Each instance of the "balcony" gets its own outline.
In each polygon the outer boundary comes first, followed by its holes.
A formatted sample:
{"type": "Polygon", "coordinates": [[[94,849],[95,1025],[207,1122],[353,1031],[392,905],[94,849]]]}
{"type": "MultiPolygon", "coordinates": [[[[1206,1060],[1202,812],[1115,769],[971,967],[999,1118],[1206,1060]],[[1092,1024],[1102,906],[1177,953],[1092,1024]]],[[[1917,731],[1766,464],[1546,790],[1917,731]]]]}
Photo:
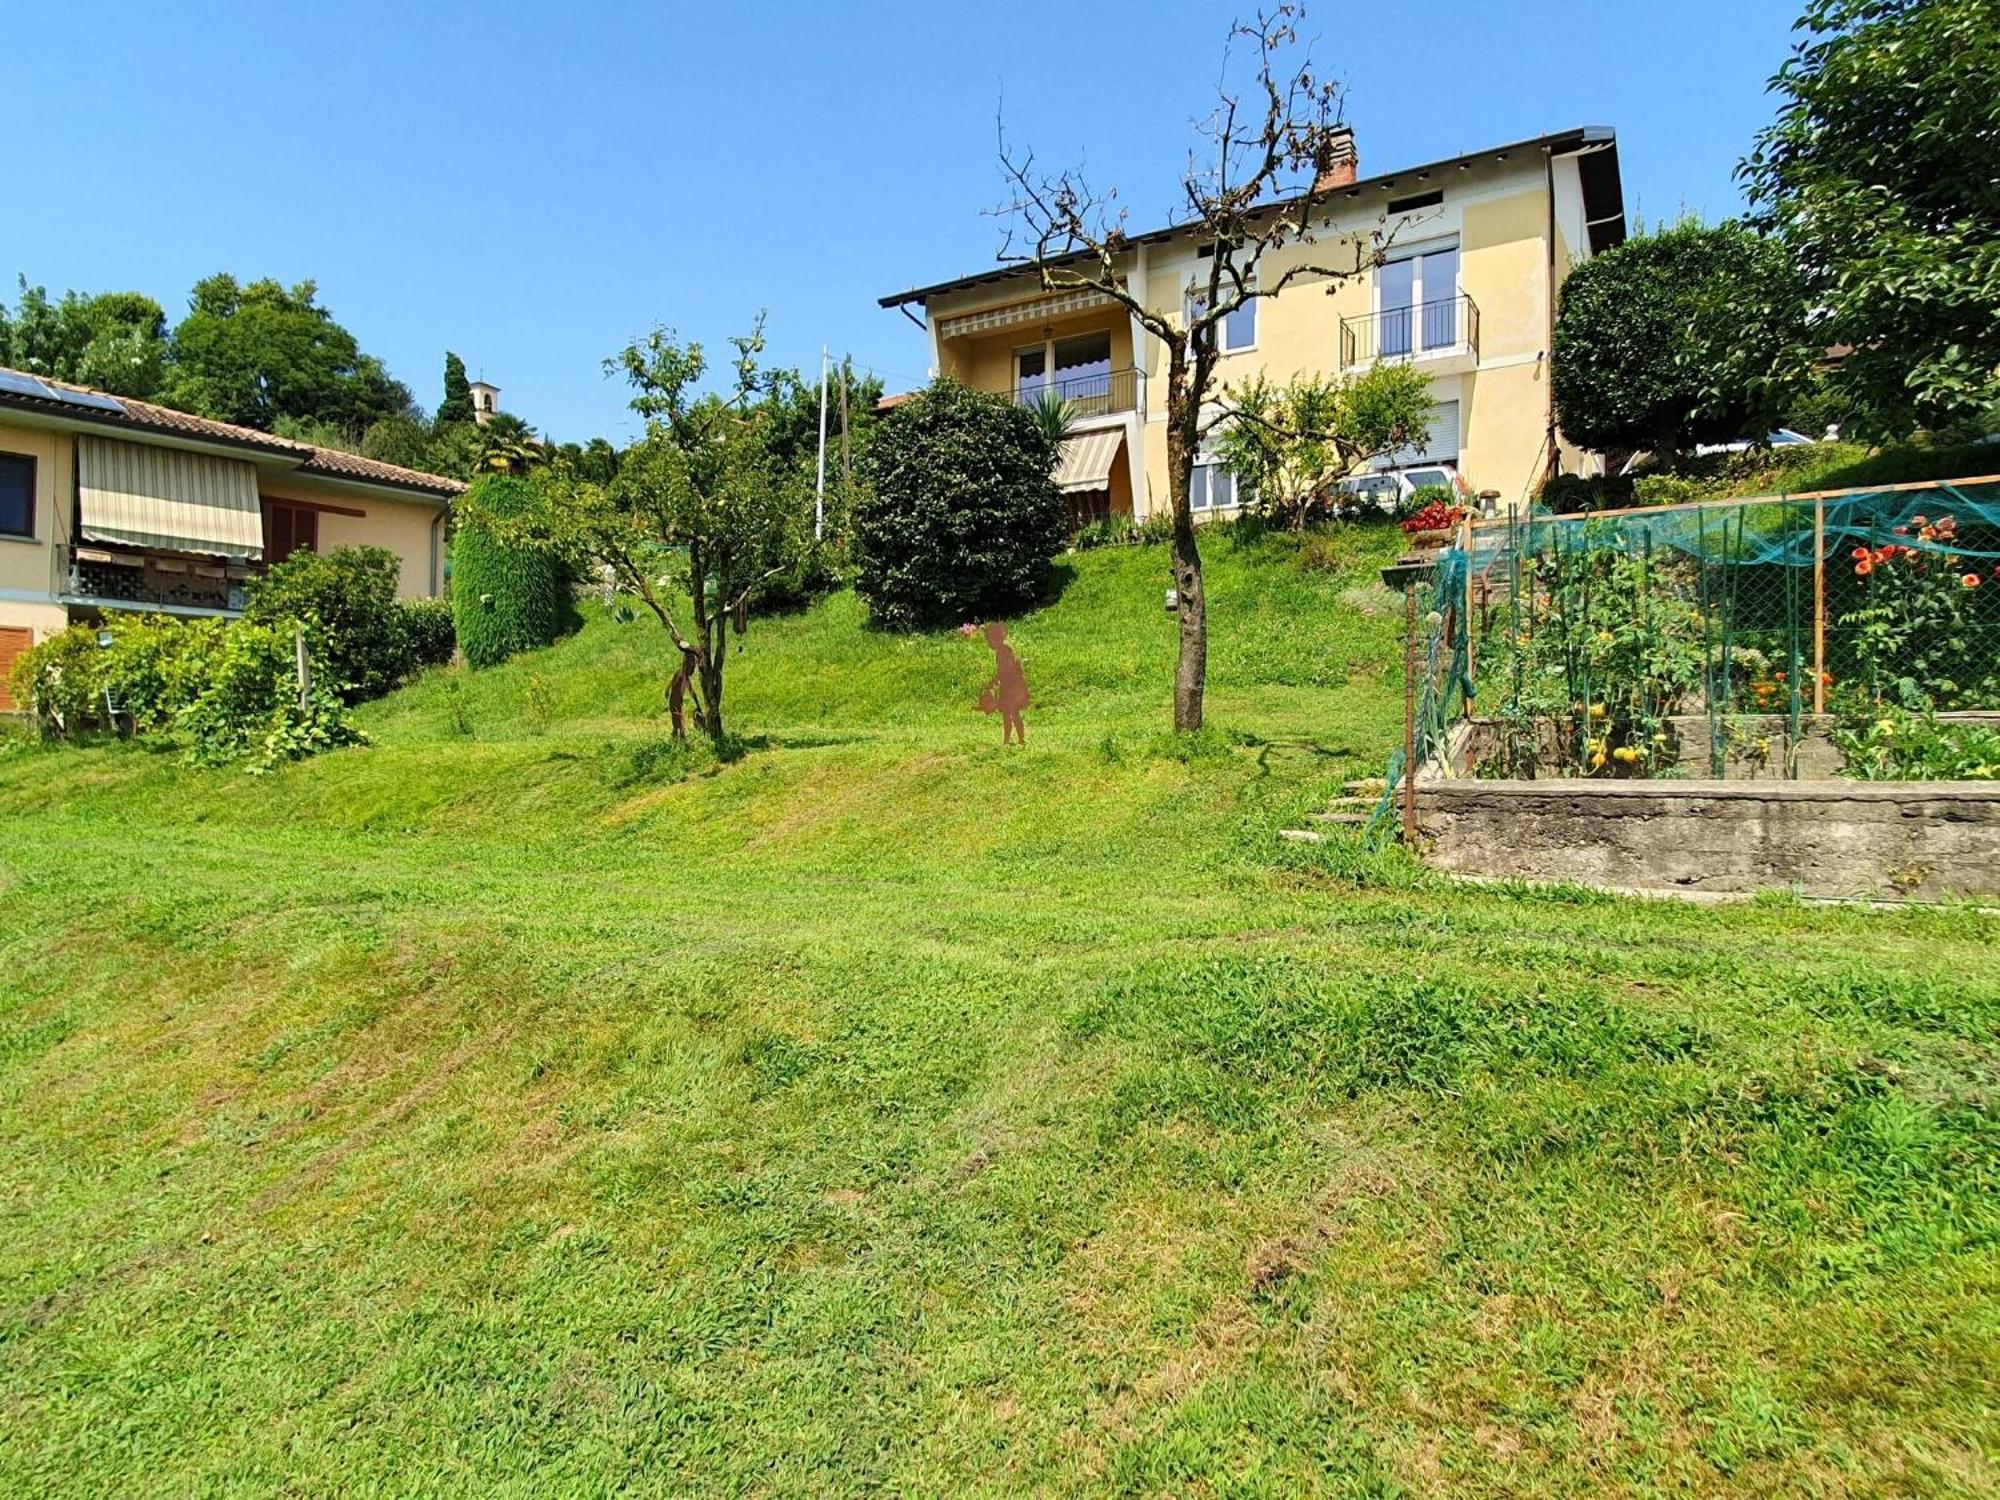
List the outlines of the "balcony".
{"type": "Polygon", "coordinates": [[[1451,373],[1475,367],[1479,353],[1479,308],[1468,295],[1462,294],[1409,306],[1384,309],[1371,314],[1341,318],[1340,353],[1343,370],[1368,365],[1378,360],[1419,362],[1439,373],[1451,373]]]}
{"type": "Polygon", "coordinates": [[[1019,405],[1034,405],[1049,393],[1058,396],[1081,418],[1118,414],[1140,410],[1143,394],[1143,372],[1135,368],[1080,372],[1051,380],[1023,377],[1017,380],[1014,397],[1019,405]]]}
{"type": "Polygon", "coordinates": [[[260,570],[256,564],[228,562],[218,558],[86,544],[57,548],[58,595],[65,603],[115,608],[149,609],[188,614],[230,614],[243,609],[246,581],[260,570]]]}

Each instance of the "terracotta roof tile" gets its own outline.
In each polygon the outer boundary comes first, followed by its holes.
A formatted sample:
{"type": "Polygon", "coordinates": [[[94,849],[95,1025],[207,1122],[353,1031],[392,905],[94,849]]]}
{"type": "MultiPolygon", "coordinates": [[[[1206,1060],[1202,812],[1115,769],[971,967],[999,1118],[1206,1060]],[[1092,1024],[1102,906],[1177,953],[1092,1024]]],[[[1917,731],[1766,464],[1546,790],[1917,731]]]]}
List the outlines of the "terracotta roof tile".
{"type": "MultiPolygon", "coordinates": [[[[445,497],[458,495],[466,487],[458,480],[373,460],[362,456],[283,438],[257,429],[213,420],[134,398],[117,396],[122,412],[81,409],[12,392],[0,393],[0,403],[95,421],[109,426],[130,427],[254,448],[268,454],[297,459],[300,472],[409,489],[417,489],[445,497]]],[[[93,388],[26,372],[0,369],[0,373],[20,373],[55,389],[98,394],[93,388]]]]}

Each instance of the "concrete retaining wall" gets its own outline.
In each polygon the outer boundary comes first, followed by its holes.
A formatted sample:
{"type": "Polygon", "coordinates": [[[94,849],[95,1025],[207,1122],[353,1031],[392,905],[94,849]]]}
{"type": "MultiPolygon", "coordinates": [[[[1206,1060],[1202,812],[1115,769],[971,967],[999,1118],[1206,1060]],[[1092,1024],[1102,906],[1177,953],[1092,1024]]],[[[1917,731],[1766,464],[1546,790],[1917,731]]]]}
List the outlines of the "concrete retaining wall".
{"type": "Polygon", "coordinates": [[[1793,887],[1809,895],[1879,899],[1934,899],[1950,896],[2000,897],[2000,782],[1702,781],[1462,780],[1423,778],[1418,783],[1419,820],[1435,864],[1454,873],[1567,881],[1618,888],[1734,892],[1793,887]]]}

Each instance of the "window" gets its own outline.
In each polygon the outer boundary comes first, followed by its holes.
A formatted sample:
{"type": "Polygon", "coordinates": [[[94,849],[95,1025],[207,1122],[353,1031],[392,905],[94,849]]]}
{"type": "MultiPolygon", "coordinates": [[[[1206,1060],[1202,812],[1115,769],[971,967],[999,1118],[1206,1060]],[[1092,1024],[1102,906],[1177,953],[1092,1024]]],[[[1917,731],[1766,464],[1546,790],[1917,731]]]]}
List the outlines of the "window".
{"type": "Polygon", "coordinates": [[[36,460],[31,456],[0,452],[0,535],[27,538],[35,536],[35,504],[36,460]]]}
{"type": "Polygon", "coordinates": [[[1045,348],[1038,346],[1034,348],[1017,351],[1015,388],[1017,400],[1024,404],[1035,402],[1048,386],[1048,374],[1045,348]]]}
{"type": "Polygon", "coordinates": [[[1456,242],[1433,249],[1405,254],[1384,263],[1377,275],[1377,309],[1380,316],[1380,354],[1390,358],[1455,346],[1459,341],[1460,309],[1458,299],[1459,250],[1456,242]]]}
{"type": "Polygon", "coordinates": [[[317,550],[318,512],[308,507],[280,502],[266,502],[264,560],[268,566],[283,562],[295,551],[313,552],[317,550]]]}
{"type": "Polygon", "coordinates": [[[1236,477],[1211,455],[1198,455],[1190,476],[1189,499],[1191,510],[1198,512],[1236,508],[1238,501],[1236,477]]]}
{"type": "Polygon", "coordinates": [[[1109,392],[1111,368],[1111,339],[1109,331],[1056,341],[1053,345],[1056,388],[1064,399],[1072,401],[1106,396],[1109,392]]]}
{"type": "MultiPolygon", "coordinates": [[[[1253,299],[1227,314],[1217,331],[1217,351],[1224,354],[1244,351],[1255,347],[1258,300],[1253,299]]],[[[1206,297],[1191,293],[1187,299],[1186,318],[1190,325],[1207,307],[1206,297]]]]}

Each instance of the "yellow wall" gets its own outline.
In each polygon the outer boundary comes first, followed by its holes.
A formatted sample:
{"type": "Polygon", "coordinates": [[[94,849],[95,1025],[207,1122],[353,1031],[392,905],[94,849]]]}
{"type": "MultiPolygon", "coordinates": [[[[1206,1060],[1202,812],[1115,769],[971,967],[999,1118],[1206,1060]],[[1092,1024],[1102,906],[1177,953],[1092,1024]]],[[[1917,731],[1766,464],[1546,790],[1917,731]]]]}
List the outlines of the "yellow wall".
{"type": "Polygon", "coordinates": [[[0,451],[31,456],[36,460],[34,539],[0,538],[0,626],[30,628],[38,641],[66,625],[66,610],[52,601],[56,555],[53,543],[68,539],[74,470],[73,443],[69,435],[55,430],[0,423],[0,451]]]}
{"type": "MultiPolygon", "coordinates": [[[[1408,245],[1456,233],[1460,248],[1460,288],[1479,308],[1478,366],[1435,376],[1436,398],[1460,403],[1460,468],[1472,488],[1497,490],[1503,507],[1519,504],[1543,475],[1549,414],[1549,193],[1540,158],[1444,183],[1445,203],[1393,225],[1365,200],[1341,208],[1343,231],[1324,231],[1316,244],[1271,253],[1259,270],[1268,280],[1303,262],[1350,267],[1380,229],[1392,230],[1394,243],[1408,245]]],[[[1374,271],[1343,279],[1300,278],[1277,297],[1259,302],[1255,347],[1221,357],[1218,379],[1227,384],[1260,373],[1280,382],[1308,374],[1339,373],[1341,318],[1367,315],[1374,306],[1374,271]]],[[[1133,512],[1143,518],[1166,504],[1165,350],[1149,336],[1131,359],[1129,318],[1096,311],[1073,320],[1076,326],[1113,327],[1115,364],[1134,363],[1146,373],[1146,420],[1140,422],[1147,493],[1134,496],[1133,512]]],[[[1012,351],[1039,338],[1040,327],[1026,327],[973,339],[947,340],[941,347],[943,369],[982,389],[1004,392],[1012,387],[1012,351]]],[[[1185,241],[1147,246],[1145,275],[1138,281],[1149,307],[1179,312],[1187,286],[1206,265],[1185,241]]],[[[1020,298],[1004,285],[941,295],[927,309],[933,321],[1020,298]]],[[[1566,275],[1575,253],[1557,231],[1556,273],[1566,275]]],[[[1565,466],[1574,469],[1584,457],[1564,445],[1565,466]]]]}
{"type": "Polygon", "coordinates": [[[400,559],[399,594],[403,597],[430,597],[439,592],[432,570],[432,529],[441,509],[440,504],[414,499],[407,501],[295,474],[264,480],[261,493],[266,501],[298,500],[365,512],[360,518],[323,510],[319,518],[319,551],[326,552],[342,546],[381,546],[394,551],[400,559]]]}
{"type": "MultiPolygon", "coordinates": [[[[0,452],[28,454],[36,459],[35,538],[29,541],[0,536],[0,626],[29,626],[38,640],[63,628],[69,612],[56,599],[59,585],[56,544],[70,542],[75,500],[74,437],[61,430],[0,422],[0,452]]],[[[260,488],[264,498],[287,498],[365,512],[361,517],[323,511],[320,518],[320,549],[361,545],[388,546],[400,559],[399,593],[405,597],[425,597],[439,592],[432,565],[432,529],[442,505],[414,497],[404,500],[373,491],[290,473],[275,474],[260,464],[260,488]]]]}

